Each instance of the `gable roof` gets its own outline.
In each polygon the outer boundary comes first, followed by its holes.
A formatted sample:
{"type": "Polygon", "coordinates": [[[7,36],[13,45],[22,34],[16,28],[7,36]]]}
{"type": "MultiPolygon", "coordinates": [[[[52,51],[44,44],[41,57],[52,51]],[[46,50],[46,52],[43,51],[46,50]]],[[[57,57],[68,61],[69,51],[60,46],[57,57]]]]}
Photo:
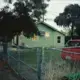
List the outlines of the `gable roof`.
{"type": "Polygon", "coordinates": [[[61,32],[52,26],[44,22],[40,22],[39,24],[42,24],[52,29],[53,30],[54,30],[60,33],[61,34],[66,35],[62,32],[61,32]]]}

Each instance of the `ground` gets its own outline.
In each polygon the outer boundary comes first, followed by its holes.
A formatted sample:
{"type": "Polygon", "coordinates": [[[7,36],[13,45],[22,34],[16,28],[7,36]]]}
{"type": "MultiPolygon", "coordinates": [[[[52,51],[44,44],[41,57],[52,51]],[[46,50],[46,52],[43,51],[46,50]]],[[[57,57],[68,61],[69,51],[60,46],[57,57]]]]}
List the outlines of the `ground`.
{"type": "Polygon", "coordinates": [[[19,80],[14,76],[12,74],[12,73],[5,70],[4,71],[0,71],[0,80],[19,80]]]}
{"type": "Polygon", "coordinates": [[[3,68],[2,70],[0,66],[0,80],[21,80],[19,79],[15,76],[14,75],[11,71],[12,70],[6,69],[3,68]]]}
{"type": "MultiPolygon", "coordinates": [[[[17,78],[12,72],[12,70],[7,66],[9,65],[4,65],[3,60],[0,60],[0,80],[21,80],[17,78]]],[[[0,50],[0,54],[2,53],[2,50],[0,50]]],[[[1,56],[2,55],[0,55],[0,56],[1,56]]]]}

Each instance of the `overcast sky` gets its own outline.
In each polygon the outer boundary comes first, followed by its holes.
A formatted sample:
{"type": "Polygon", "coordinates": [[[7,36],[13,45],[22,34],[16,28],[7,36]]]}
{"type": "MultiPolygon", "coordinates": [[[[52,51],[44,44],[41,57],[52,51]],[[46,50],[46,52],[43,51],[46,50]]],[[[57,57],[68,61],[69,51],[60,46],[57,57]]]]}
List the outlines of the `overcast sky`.
{"type": "MultiPolygon", "coordinates": [[[[51,0],[49,3],[49,5],[47,9],[47,12],[46,17],[50,19],[53,19],[54,20],[55,17],[59,15],[59,13],[63,12],[63,11],[65,7],[66,6],[70,4],[79,4],[80,6],[80,0],[51,0]]],[[[55,21],[47,21],[46,22],[59,29],[59,26],[55,25],[57,24],[53,22],[55,21]]]]}
{"type": "MultiPolygon", "coordinates": [[[[47,13],[45,17],[46,18],[55,20],[54,19],[55,17],[59,15],[59,13],[63,12],[63,11],[65,7],[66,6],[70,4],[79,4],[80,6],[80,0],[52,0],[49,2],[49,6],[47,8],[47,13]]],[[[53,22],[55,21],[47,20],[46,22],[59,29],[59,26],[55,25],[57,24],[53,22]]],[[[4,0],[0,0],[0,8],[5,5],[4,0]]],[[[16,0],[12,0],[14,1],[16,0]]],[[[61,28],[60,27],[60,29],[61,29],[61,28]]]]}

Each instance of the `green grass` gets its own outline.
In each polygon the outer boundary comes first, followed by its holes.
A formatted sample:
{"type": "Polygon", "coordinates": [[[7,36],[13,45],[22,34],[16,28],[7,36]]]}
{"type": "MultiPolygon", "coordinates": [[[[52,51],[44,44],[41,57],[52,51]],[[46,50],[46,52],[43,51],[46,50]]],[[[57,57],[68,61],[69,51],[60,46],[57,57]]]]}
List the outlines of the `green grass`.
{"type": "Polygon", "coordinates": [[[44,54],[46,61],[48,61],[52,59],[53,60],[60,60],[58,61],[62,60],[61,57],[61,51],[54,49],[53,50],[49,49],[45,49],[44,52],[46,54],[44,54]]]}
{"type": "Polygon", "coordinates": [[[21,52],[20,57],[23,57],[24,58],[24,62],[26,62],[28,64],[36,64],[37,62],[37,60],[36,49],[25,49],[21,52]]]}
{"type": "Polygon", "coordinates": [[[9,54],[14,57],[14,58],[18,60],[19,59],[28,65],[32,66],[33,67],[37,67],[37,57],[36,53],[37,53],[35,48],[31,49],[21,49],[17,51],[19,52],[12,50],[10,51],[9,54]],[[20,57],[19,58],[19,56],[20,56],[20,57]]]}
{"type": "MultiPolygon", "coordinates": [[[[20,52],[18,53],[15,51],[11,51],[10,54],[11,52],[10,56],[11,55],[17,59],[19,59],[19,55],[20,55],[20,60],[24,61],[26,64],[30,65],[35,68],[37,67],[37,49],[35,48],[32,48],[28,49],[23,49],[17,50],[20,52]],[[21,54],[19,54],[19,53],[20,53],[21,54]]],[[[61,54],[61,52],[57,50],[45,49],[44,50],[44,59],[47,63],[49,60],[56,60],[54,61],[58,60],[61,60],[60,52],[61,54]]]]}

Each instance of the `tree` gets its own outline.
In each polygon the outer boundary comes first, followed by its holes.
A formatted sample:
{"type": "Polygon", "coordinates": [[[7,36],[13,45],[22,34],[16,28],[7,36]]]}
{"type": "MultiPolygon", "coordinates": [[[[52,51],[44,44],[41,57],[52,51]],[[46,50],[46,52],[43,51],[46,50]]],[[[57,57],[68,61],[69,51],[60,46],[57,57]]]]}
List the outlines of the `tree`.
{"type": "Polygon", "coordinates": [[[74,27],[75,28],[77,29],[80,24],[80,6],[77,4],[71,4],[67,6],[66,6],[63,13],[60,13],[59,16],[57,16],[54,20],[57,24],[58,25],[62,26],[67,27],[71,26],[71,38],[73,38],[74,27]]]}
{"type": "MultiPolygon", "coordinates": [[[[6,62],[7,60],[7,43],[12,40],[15,35],[20,35],[21,32],[25,33],[25,36],[29,38],[30,37],[34,36],[35,33],[37,35],[39,32],[32,18],[31,19],[31,15],[34,9],[36,9],[36,7],[41,6],[38,4],[42,4],[42,0],[18,0],[18,1],[14,3],[14,9],[12,10],[8,7],[10,6],[6,6],[0,10],[0,41],[3,42],[3,54],[4,52],[3,56],[6,62]],[[33,3],[35,4],[32,4],[33,3]]],[[[39,9],[38,7],[37,9],[39,9]]]]}
{"type": "MultiPolygon", "coordinates": [[[[34,21],[40,22],[42,18],[43,18],[43,22],[44,20],[44,16],[46,12],[46,10],[45,10],[48,5],[48,4],[45,3],[44,0],[30,0],[32,1],[26,0],[17,0],[19,1],[15,2],[14,7],[15,5],[14,13],[16,11],[21,14],[22,11],[22,14],[24,10],[34,21]],[[24,3],[25,3],[25,4],[24,5],[24,3]],[[42,16],[43,14],[43,17],[42,16]]],[[[19,41],[18,38],[18,34],[16,39],[18,40],[16,40],[17,44],[17,46],[19,41]]],[[[25,32],[24,34],[26,35],[25,32]]]]}
{"type": "MultiPolygon", "coordinates": [[[[44,1],[51,1],[49,0],[15,0],[18,1],[14,4],[20,5],[17,3],[21,3],[19,2],[23,3],[21,2],[25,3],[25,7],[27,7],[27,10],[29,14],[33,19],[34,21],[38,21],[38,23],[41,19],[42,21],[42,17],[44,22],[44,16],[47,11],[46,12],[46,7],[49,5],[44,1]]],[[[10,4],[12,3],[12,0],[4,0],[10,4]]]]}
{"type": "Polygon", "coordinates": [[[47,11],[46,10],[46,6],[47,8],[48,4],[44,2],[49,0],[31,0],[34,2],[31,4],[34,4],[33,8],[33,12],[31,16],[32,16],[37,19],[38,22],[41,21],[41,18],[44,22],[44,15],[45,15],[47,11]]]}
{"type": "Polygon", "coordinates": [[[15,35],[19,35],[22,31],[25,32],[27,37],[31,37],[35,34],[37,34],[38,30],[35,24],[26,11],[24,12],[22,11],[21,13],[16,11],[14,12],[9,11],[9,8],[7,7],[5,7],[1,9],[0,14],[0,41],[3,42],[3,52],[4,50],[3,54],[4,60],[7,61],[7,43],[12,40],[12,39],[15,35]]]}

